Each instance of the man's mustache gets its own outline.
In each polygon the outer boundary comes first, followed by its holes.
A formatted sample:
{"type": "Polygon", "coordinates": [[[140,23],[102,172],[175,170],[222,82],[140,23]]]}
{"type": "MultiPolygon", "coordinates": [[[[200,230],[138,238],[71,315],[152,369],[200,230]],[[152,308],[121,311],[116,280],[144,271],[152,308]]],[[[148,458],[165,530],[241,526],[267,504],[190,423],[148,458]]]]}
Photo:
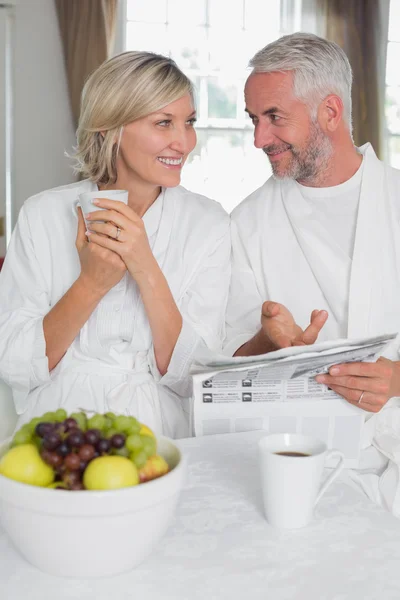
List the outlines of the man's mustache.
{"type": "Polygon", "coordinates": [[[291,149],[293,147],[292,146],[288,144],[284,146],[278,146],[272,145],[263,147],[262,149],[265,154],[275,154],[286,151],[291,149]]]}

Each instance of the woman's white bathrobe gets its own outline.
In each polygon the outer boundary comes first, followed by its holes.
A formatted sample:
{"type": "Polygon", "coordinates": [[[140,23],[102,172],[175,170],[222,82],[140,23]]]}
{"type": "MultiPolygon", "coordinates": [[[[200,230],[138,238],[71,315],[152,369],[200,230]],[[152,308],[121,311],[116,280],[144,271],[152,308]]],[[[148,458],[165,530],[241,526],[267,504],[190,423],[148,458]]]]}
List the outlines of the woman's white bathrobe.
{"type": "MultiPolygon", "coordinates": [[[[353,257],[347,255],[330,232],[315,219],[311,209],[295,182],[270,179],[235,209],[232,215],[232,235],[233,255],[231,291],[227,314],[227,343],[224,351],[231,354],[256,333],[260,327],[261,303],[270,299],[284,304],[292,313],[297,323],[304,328],[308,325],[312,309],[326,309],[329,313],[329,318],[319,337],[320,341],[341,338],[355,338],[400,332],[400,171],[384,165],[376,156],[369,143],[359,149],[365,157],[359,203],[353,257]]],[[[364,450],[359,472],[353,474],[370,496],[400,517],[400,398],[392,398],[378,414],[366,413],[364,432],[364,450]]],[[[399,360],[399,335],[385,356],[395,361],[399,360]]]]}
{"type": "Polygon", "coordinates": [[[143,217],[152,250],[164,274],[183,317],[183,326],[167,372],[164,376],[160,376],[155,362],[150,328],[136,283],[128,273],[106,294],[79,333],[59,364],[49,373],[43,330],[43,318],[80,275],[80,263],[75,244],[77,229],[76,201],[80,193],[97,189],[93,183],[85,181],[43,192],[27,200],[21,210],[0,277],[0,377],[12,387],[16,410],[21,417],[19,424],[48,411],[63,407],[69,412],[80,408],[102,412],[109,411],[133,415],[157,431],[173,437],[189,435],[188,418],[190,407],[191,383],[188,370],[197,348],[220,349],[224,333],[224,319],[230,274],[230,250],[229,217],[218,203],[180,187],[165,189],[143,217]]]}

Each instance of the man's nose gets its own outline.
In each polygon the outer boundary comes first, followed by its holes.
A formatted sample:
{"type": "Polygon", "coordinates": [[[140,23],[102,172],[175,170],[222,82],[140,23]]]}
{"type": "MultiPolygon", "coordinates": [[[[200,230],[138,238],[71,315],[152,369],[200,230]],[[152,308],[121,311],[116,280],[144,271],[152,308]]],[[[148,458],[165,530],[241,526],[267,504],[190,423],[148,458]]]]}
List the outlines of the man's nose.
{"type": "Polygon", "coordinates": [[[259,122],[255,127],[254,134],[254,143],[255,147],[260,149],[272,144],[274,140],[274,136],[272,132],[272,128],[270,123],[259,122]]]}

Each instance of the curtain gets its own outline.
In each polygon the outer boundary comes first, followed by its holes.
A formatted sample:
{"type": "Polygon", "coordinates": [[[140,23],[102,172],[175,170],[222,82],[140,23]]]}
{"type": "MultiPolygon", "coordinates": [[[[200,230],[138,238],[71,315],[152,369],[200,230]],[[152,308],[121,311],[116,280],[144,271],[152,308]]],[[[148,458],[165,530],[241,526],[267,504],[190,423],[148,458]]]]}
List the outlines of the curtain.
{"type": "Polygon", "coordinates": [[[353,134],[355,144],[359,146],[368,141],[372,144],[378,156],[382,158],[384,153],[385,123],[384,107],[385,95],[385,78],[386,52],[388,29],[389,0],[319,0],[319,8],[324,16],[325,29],[324,36],[328,39],[337,43],[346,52],[353,70],[353,89],[352,93],[353,115],[353,134]]]}
{"type": "Polygon", "coordinates": [[[78,123],[80,111],[80,97],[85,82],[89,75],[105,60],[110,57],[112,52],[116,28],[118,0],[55,0],[56,9],[63,46],[70,100],[73,117],[76,127],[78,123]]]}

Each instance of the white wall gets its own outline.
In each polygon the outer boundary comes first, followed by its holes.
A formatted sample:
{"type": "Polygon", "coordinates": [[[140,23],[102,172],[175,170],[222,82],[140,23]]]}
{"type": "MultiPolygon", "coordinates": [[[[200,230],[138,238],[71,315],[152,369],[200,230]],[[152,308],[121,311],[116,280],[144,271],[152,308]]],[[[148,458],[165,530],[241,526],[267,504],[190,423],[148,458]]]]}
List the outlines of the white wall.
{"type": "Polygon", "coordinates": [[[14,38],[13,42],[14,106],[14,220],[24,200],[33,194],[46,189],[75,181],[70,162],[64,155],[65,150],[71,151],[75,141],[74,128],[69,103],[61,40],[59,34],[57,16],[53,0],[14,0],[15,8],[14,38]]]}

